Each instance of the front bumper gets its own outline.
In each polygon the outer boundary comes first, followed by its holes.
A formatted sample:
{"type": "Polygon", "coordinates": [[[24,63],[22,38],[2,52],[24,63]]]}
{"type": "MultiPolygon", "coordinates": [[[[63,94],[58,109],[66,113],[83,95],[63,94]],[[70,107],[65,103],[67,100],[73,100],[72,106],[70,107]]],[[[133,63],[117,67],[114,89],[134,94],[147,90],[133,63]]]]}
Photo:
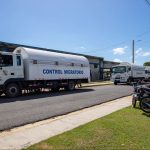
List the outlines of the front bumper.
{"type": "Polygon", "coordinates": [[[126,83],[127,81],[123,79],[111,79],[112,82],[122,83],[126,83]]]}

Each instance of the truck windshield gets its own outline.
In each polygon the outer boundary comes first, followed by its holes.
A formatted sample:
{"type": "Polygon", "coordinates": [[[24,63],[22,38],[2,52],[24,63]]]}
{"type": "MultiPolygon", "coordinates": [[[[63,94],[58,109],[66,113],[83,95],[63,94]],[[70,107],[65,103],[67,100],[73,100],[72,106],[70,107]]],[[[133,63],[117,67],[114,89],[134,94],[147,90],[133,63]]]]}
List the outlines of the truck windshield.
{"type": "Polygon", "coordinates": [[[0,66],[2,67],[9,66],[13,66],[13,60],[12,55],[0,55],[0,66]]]}
{"type": "Polygon", "coordinates": [[[126,72],[126,67],[124,66],[116,66],[118,67],[113,67],[112,69],[112,73],[122,73],[126,72]]]}

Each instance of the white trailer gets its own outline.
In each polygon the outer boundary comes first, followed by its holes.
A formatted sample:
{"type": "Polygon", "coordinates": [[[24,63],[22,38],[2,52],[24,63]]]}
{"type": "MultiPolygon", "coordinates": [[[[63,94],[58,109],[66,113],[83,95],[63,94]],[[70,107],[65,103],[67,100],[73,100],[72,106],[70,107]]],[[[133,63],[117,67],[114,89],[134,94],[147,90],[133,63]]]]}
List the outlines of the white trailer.
{"type": "Polygon", "coordinates": [[[137,81],[141,81],[146,79],[145,68],[146,67],[131,64],[127,63],[120,63],[120,64],[113,67],[112,68],[111,81],[115,83],[113,84],[122,83],[129,83],[137,81]]]}
{"type": "Polygon", "coordinates": [[[54,52],[34,49],[21,47],[19,47],[15,49],[13,53],[4,52],[0,52],[0,93],[4,93],[9,97],[15,97],[21,94],[23,89],[24,90],[39,90],[42,88],[48,88],[54,91],[59,91],[60,88],[64,88],[68,90],[74,90],[77,84],[86,83],[90,81],[90,72],[89,63],[86,57],[73,55],[54,52]]]}

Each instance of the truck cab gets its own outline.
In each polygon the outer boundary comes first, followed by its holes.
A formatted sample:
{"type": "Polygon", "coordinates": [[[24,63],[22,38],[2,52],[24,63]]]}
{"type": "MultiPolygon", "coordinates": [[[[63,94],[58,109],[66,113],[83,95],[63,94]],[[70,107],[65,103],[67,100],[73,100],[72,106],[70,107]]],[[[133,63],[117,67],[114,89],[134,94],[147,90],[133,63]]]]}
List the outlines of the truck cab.
{"type": "Polygon", "coordinates": [[[23,62],[20,54],[18,54],[7,52],[0,52],[0,91],[5,91],[5,88],[10,84],[15,83],[18,79],[23,78],[24,78],[23,66],[23,62]]]}
{"type": "Polygon", "coordinates": [[[146,79],[146,75],[144,66],[140,66],[138,65],[132,64],[125,62],[123,63],[122,63],[116,66],[112,67],[112,71],[111,80],[115,83],[113,84],[121,83],[125,83],[140,82],[146,79]]]}
{"type": "Polygon", "coordinates": [[[120,65],[112,67],[111,81],[115,83],[113,84],[122,83],[126,83],[131,75],[131,66],[127,66],[120,65]]]}

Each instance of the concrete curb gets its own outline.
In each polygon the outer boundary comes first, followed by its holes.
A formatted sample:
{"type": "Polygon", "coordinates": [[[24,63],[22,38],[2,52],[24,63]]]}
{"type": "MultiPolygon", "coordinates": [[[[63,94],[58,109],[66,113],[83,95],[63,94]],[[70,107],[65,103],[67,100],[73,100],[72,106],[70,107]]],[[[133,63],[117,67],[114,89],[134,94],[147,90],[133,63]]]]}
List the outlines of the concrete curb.
{"type": "Polygon", "coordinates": [[[39,142],[48,138],[59,134],[77,127],[104,116],[121,109],[127,107],[131,105],[131,96],[127,96],[127,97],[122,98],[95,106],[88,108],[83,109],[79,111],[78,111],[54,118],[27,125],[21,127],[15,128],[9,131],[5,131],[0,133],[0,149],[22,149],[39,142]]]}
{"type": "Polygon", "coordinates": [[[96,84],[92,84],[84,85],[81,87],[86,87],[99,86],[112,85],[114,83],[100,83],[96,84]]]}

